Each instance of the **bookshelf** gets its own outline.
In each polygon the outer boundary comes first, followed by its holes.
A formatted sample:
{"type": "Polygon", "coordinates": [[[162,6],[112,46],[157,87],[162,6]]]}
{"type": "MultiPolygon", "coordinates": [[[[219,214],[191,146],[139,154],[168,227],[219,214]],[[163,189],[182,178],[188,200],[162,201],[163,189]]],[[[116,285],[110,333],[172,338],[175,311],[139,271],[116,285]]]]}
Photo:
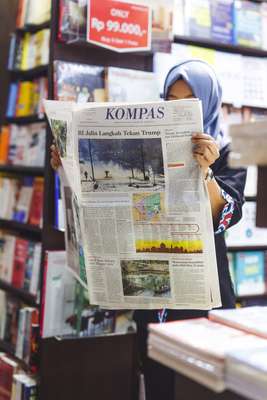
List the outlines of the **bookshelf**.
{"type": "Polygon", "coordinates": [[[39,176],[43,176],[44,174],[44,168],[42,167],[20,166],[22,165],[0,165],[0,172],[7,173],[13,173],[17,175],[24,175],[39,176]]]}
{"type": "Polygon", "coordinates": [[[9,75],[10,73],[11,80],[15,80],[24,79],[22,80],[32,79],[47,75],[48,67],[46,64],[45,66],[41,66],[26,70],[20,70],[12,69],[14,70],[9,70],[9,75]]]}
{"type": "Polygon", "coordinates": [[[38,308],[39,306],[39,304],[37,302],[36,296],[35,296],[28,292],[24,290],[16,288],[10,284],[0,279],[0,290],[3,290],[8,293],[21,300],[27,305],[38,308]]]}

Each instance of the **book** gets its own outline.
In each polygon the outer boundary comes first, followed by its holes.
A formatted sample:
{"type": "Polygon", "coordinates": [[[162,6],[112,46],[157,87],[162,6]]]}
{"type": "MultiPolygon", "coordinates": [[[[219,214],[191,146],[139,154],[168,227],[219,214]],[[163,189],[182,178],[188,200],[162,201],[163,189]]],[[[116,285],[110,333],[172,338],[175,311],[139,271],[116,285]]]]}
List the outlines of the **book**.
{"type": "Polygon", "coordinates": [[[246,251],[242,252],[237,252],[235,256],[235,272],[236,292],[237,296],[259,295],[265,293],[265,253],[262,251],[246,251]]]}
{"type": "Polygon", "coordinates": [[[83,0],[82,1],[60,0],[59,5],[59,19],[58,40],[65,41],[86,40],[86,33],[87,11],[87,2],[83,0]]]}
{"type": "Polygon", "coordinates": [[[262,28],[261,9],[261,5],[260,3],[244,0],[235,0],[234,15],[234,36],[235,34],[234,44],[239,45],[261,48],[262,44],[262,28]]]}
{"type": "Polygon", "coordinates": [[[3,244],[2,264],[2,268],[0,278],[8,283],[11,283],[12,281],[13,272],[14,258],[16,242],[16,237],[8,234],[4,234],[2,237],[4,243],[3,244]]]}
{"type": "Polygon", "coordinates": [[[107,83],[108,101],[113,102],[129,102],[152,101],[156,101],[160,99],[160,95],[156,77],[154,73],[121,68],[109,67],[107,73],[107,83]]]}
{"type": "Polygon", "coordinates": [[[234,14],[234,0],[214,0],[210,2],[211,22],[211,39],[215,41],[215,42],[219,42],[229,44],[234,44],[234,32],[233,28],[234,14]]]}
{"type": "Polygon", "coordinates": [[[27,257],[28,245],[28,241],[24,239],[20,238],[17,238],[16,241],[14,259],[13,269],[12,280],[12,285],[17,288],[21,289],[23,287],[25,272],[25,266],[27,257]]]}
{"type": "Polygon", "coordinates": [[[38,116],[42,115],[44,111],[42,101],[43,99],[47,98],[48,85],[46,76],[45,77],[37,78],[32,81],[24,81],[12,82],[9,89],[8,104],[6,114],[7,117],[26,117],[34,115],[38,116]]]}
{"type": "Polygon", "coordinates": [[[267,228],[260,228],[256,227],[255,223],[256,219],[256,202],[246,202],[243,207],[243,216],[239,223],[233,226],[225,232],[226,243],[228,247],[236,247],[247,246],[245,247],[254,246],[266,246],[267,242],[267,228]]]}
{"type": "Polygon", "coordinates": [[[267,339],[267,324],[266,317],[267,307],[255,306],[253,307],[247,307],[235,309],[215,310],[211,310],[209,313],[209,319],[211,320],[227,326],[233,327],[241,331],[253,334],[261,337],[267,339]]]}
{"type": "Polygon", "coordinates": [[[209,0],[185,0],[185,31],[186,35],[206,39],[210,39],[211,35],[211,21],[210,4],[209,0]]]}
{"type": "Polygon", "coordinates": [[[41,227],[42,225],[43,203],[44,181],[45,180],[41,177],[36,177],[34,180],[33,187],[33,191],[31,203],[29,211],[29,216],[28,220],[29,224],[34,225],[41,227]]]}
{"type": "Polygon", "coordinates": [[[264,2],[262,2],[261,5],[261,9],[262,27],[262,47],[265,51],[267,48],[267,4],[264,2]]]}
{"type": "Polygon", "coordinates": [[[74,101],[79,103],[83,103],[93,101],[106,101],[105,84],[104,67],[87,65],[61,61],[54,61],[54,66],[55,74],[54,78],[55,92],[55,99],[63,101],[74,101]]]}
{"type": "Polygon", "coordinates": [[[18,371],[18,364],[10,358],[7,356],[1,353],[0,358],[0,396],[1,400],[10,400],[12,392],[13,375],[18,371]]]}
{"type": "Polygon", "coordinates": [[[2,126],[1,130],[0,131],[0,164],[6,164],[8,160],[8,153],[10,134],[10,128],[7,126],[2,126]]]}
{"type": "Polygon", "coordinates": [[[14,82],[12,82],[9,87],[8,102],[7,106],[6,115],[8,117],[13,117],[16,111],[16,105],[18,89],[18,84],[14,82]]]}
{"type": "Polygon", "coordinates": [[[18,4],[16,20],[16,28],[22,28],[26,25],[36,25],[44,23],[49,21],[51,12],[51,0],[44,0],[39,3],[33,0],[19,0],[18,4]]]}
{"type": "Polygon", "coordinates": [[[29,217],[29,213],[32,199],[33,195],[33,190],[34,178],[32,177],[24,177],[21,182],[21,186],[15,208],[13,216],[13,220],[24,223],[27,223],[29,217]]]}

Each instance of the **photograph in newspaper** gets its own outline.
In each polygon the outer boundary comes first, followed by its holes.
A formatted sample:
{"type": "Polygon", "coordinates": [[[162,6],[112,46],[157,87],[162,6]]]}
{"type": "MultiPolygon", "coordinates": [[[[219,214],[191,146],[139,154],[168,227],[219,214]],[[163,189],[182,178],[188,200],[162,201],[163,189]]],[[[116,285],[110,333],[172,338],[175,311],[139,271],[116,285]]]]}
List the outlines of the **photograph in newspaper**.
{"type": "Polygon", "coordinates": [[[159,297],[170,297],[170,280],[169,261],[160,260],[162,261],[154,260],[121,260],[122,279],[123,287],[123,292],[125,296],[159,297]]]}
{"type": "Polygon", "coordinates": [[[143,190],[155,191],[164,190],[165,184],[161,138],[141,139],[99,139],[79,138],[79,159],[81,174],[81,180],[82,192],[89,192],[93,191],[106,192],[117,191],[121,192],[143,190]]]}
{"type": "Polygon", "coordinates": [[[67,123],[66,121],[51,119],[50,122],[57,148],[61,157],[65,157],[66,155],[67,135],[67,123]]]}

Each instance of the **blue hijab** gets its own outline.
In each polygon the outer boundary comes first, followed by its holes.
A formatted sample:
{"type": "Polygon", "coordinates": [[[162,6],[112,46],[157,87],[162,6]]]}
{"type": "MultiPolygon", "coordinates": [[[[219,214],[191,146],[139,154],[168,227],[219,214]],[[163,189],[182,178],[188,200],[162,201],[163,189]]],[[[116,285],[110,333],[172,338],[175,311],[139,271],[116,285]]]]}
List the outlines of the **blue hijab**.
{"type": "Polygon", "coordinates": [[[164,98],[166,101],[170,87],[178,80],[182,79],[189,85],[195,97],[202,101],[203,114],[204,132],[221,141],[223,134],[220,130],[219,122],[222,99],[222,89],[214,71],[206,62],[194,59],[196,60],[186,60],[175,66],[170,70],[165,80],[164,89],[164,98]]]}

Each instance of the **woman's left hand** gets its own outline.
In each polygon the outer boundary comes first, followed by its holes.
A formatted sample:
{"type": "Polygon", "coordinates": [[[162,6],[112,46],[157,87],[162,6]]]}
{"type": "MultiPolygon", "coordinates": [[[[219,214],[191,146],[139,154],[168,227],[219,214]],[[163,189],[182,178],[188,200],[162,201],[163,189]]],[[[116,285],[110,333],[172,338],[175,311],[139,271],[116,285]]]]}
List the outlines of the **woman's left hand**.
{"type": "Polygon", "coordinates": [[[204,174],[208,173],[208,168],[218,159],[220,155],[219,148],[217,144],[213,138],[209,135],[202,133],[195,133],[192,135],[193,151],[193,155],[199,164],[204,174]]]}

